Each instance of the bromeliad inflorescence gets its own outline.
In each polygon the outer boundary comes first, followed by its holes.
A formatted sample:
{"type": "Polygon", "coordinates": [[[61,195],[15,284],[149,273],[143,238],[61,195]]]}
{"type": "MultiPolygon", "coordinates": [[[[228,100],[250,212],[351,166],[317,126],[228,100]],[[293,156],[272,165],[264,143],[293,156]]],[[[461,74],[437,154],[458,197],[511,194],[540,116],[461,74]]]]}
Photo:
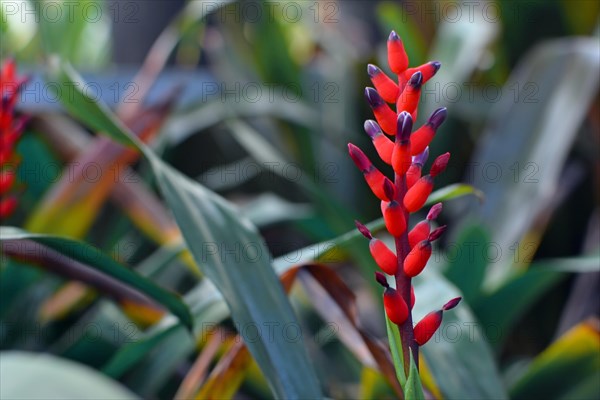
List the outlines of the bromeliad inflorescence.
{"type": "Polygon", "coordinates": [[[22,133],[26,123],[26,117],[15,115],[15,107],[19,92],[27,82],[27,78],[18,78],[16,74],[16,68],[15,63],[11,58],[3,63],[0,72],[0,92],[1,96],[0,107],[0,219],[6,218],[14,212],[18,204],[17,197],[15,193],[16,167],[19,161],[17,156],[14,151],[17,142],[22,133]]]}
{"type": "Polygon", "coordinates": [[[435,159],[427,175],[422,175],[422,170],[429,154],[429,145],[447,114],[445,107],[436,110],[424,125],[413,132],[413,123],[416,119],[421,88],[440,68],[440,62],[430,62],[415,68],[409,68],[409,61],[402,42],[396,33],[392,30],[387,43],[389,68],[398,76],[396,82],[374,65],[368,65],[368,73],[375,88],[366,88],[365,95],[377,121],[367,120],[363,126],[381,159],[394,170],[393,181],[380,172],[359,148],[352,144],[348,145],[350,156],[363,174],[370,189],[381,201],[381,209],[387,231],[395,238],[395,251],[387,247],[384,242],[374,237],[364,224],[356,222],[357,228],[370,242],[370,251],[376,263],[384,273],[393,278],[395,285],[390,285],[385,275],[376,271],[376,279],[384,288],[384,306],[387,318],[399,328],[404,358],[404,370],[408,375],[410,362],[409,350],[414,360],[418,361],[418,347],[426,343],[441,324],[443,311],[450,310],[458,304],[460,298],[452,299],[439,310],[429,314],[413,327],[411,310],[415,301],[412,279],[423,271],[432,253],[432,243],[444,233],[445,225],[431,231],[431,221],[435,220],[443,209],[441,203],[436,204],[430,209],[426,219],[419,222],[409,231],[409,216],[423,207],[432,191],[435,177],[445,170],[450,158],[450,153],[442,154],[435,159]],[[395,112],[387,103],[395,105],[395,112]],[[396,137],[392,141],[388,136],[396,137]]]}

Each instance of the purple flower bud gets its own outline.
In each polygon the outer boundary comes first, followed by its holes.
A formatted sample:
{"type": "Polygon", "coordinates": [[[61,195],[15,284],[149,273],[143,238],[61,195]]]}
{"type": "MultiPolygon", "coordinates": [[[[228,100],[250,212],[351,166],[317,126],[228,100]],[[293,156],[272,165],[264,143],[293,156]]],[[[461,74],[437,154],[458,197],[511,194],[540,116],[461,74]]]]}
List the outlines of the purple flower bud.
{"type": "Polygon", "coordinates": [[[377,137],[383,133],[380,127],[375,120],[366,120],[364,124],[364,129],[371,139],[373,139],[377,137]]]}
{"type": "Polygon", "coordinates": [[[436,129],[443,123],[446,118],[447,114],[447,108],[446,110],[445,106],[434,111],[428,120],[428,124],[429,124],[435,129],[436,129]]]}
{"type": "Polygon", "coordinates": [[[414,164],[418,164],[422,166],[425,164],[429,156],[429,146],[427,146],[423,152],[413,157],[412,161],[414,164]]]}
{"type": "Polygon", "coordinates": [[[365,96],[368,102],[372,108],[376,108],[380,107],[386,103],[384,101],[379,94],[374,88],[368,87],[365,90],[365,96]]]}
{"type": "Polygon", "coordinates": [[[458,305],[462,298],[461,297],[457,297],[453,299],[452,299],[445,304],[442,308],[443,311],[447,311],[452,309],[456,307],[458,305]]]}

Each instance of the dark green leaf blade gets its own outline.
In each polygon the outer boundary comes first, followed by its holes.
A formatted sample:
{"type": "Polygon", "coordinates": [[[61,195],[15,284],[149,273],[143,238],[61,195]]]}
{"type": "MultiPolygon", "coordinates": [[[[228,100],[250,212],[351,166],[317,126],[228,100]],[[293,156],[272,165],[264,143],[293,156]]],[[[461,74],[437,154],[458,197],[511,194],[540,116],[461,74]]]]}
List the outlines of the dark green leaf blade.
{"type": "Polygon", "coordinates": [[[18,228],[1,226],[0,231],[0,241],[4,250],[9,250],[6,246],[19,246],[19,241],[31,240],[55,250],[66,257],[66,260],[72,259],[92,269],[108,276],[135,289],[160,304],[179,318],[186,327],[191,330],[193,325],[191,314],[187,307],[177,295],[162,288],[146,278],[140,275],[106,255],[96,248],[81,241],[53,235],[29,233],[18,228]]]}

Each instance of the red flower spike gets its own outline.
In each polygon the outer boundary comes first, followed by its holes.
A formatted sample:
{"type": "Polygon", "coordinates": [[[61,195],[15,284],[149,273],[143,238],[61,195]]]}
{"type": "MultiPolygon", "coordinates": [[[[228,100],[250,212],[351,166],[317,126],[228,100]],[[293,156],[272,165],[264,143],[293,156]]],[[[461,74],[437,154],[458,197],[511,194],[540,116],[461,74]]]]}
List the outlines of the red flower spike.
{"type": "Polygon", "coordinates": [[[411,135],[411,150],[413,155],[416,155],[424,151],[427,146],[431,143],[436,133],[438,128],[446,118],[447,112],[446,108],[439,108],[430,117],[427,123],[417,130],[411,135]]]}
{"type": "Polygon", "coordinates": [[[397,270],[398,262],[396,255],[386,246],[384,242],[378,239],[374,238],[370,240],[369,247],[372,256],[376,263],[386,274],[391,275],[395,275],[397,270]]]}
{"type": "Polygon", "coordinates": [[[423,220],[416,224],[410,232],[409,231],[408,238],[410,247],[413,248],[420,242],[427,239],[429,237],[430,229],[429,221],[423,220]]]}
{"type": "Polygon", "coordinates": [[[384,101],[375,89],[368,87],[365,90],[365,95],[368,102],[374,113],[376,119],[382,130],[387,134],[392,136],[396,135],[396,114],[384,101]]]}
{"type": "Polygon", "coordinates": [[[450,158],[450,153],[448,152],[439,156],[435,159],[433,164],[430,170],[430,174],[432,178],[438,175],[443,172],[446,168],[450,158]]]}
{"type": "Polygon", "coordinates": [[[410,188],[420,179],[422,171],[422,166],[421,164],[417,164],[413,162],[407,171],[406,174],[407,187],[410,188]]]}
{"type": "Polygon", "coordinates": [[[355,164],[363,174],[368,185],[372,191],[379,199],[383,200],[387,199],[384,192],[384,182],[389,179],[382,174],[379,170],[374,167],[366,155],[356,146],[350,143],[348,145],[349,153],[355,164]]]}
{"type": "Polygon", "coordinates": [[[392,31],[389,36],[387,43],[388,57],[388,61],[390,68],[395,74],[399,75],[407,69],[409,64],[409,60],[402,41],[395,31],[392,31]]]}
{"type": "Polygon", "coordinates": [[[418,104],[420,98],[422,81],[422,76],[421,72],[415,72],[407,83],[405,88],[398,98],[396,104],[396,108],[397,112],[405,111],[409,112],[412,116],[414,121],[416,118],[416,112],[418,104]]]}
{"type": "Polygon", "coordinates": [[[410,307],[412,311],[416,300],[414,290],[414,286],[411,285],[410,301],[411,301],[410,307]]]}
{"type": "Polygon", "coordinates": [[[409,80],[412,75],[417,72],[421,72],[423,76],[422,84],[424,84],[434,76],[441,67],[441,63],[437,61],[432,61],[414,68],[408,68],[404,73],[405,80],[409,80]]]}
{"type": "Polygon", "coordinates": [[[418,275],[425,267],[430,257],[432,252],[432,248],[431,243],[427,240],[423,240],[414,247],[412,249],[406,257],[404,263],[404,271],[406,275],[412,278],[418,275]]]}
{"type": "Polygon", "coordinates": [[[404,215],[404,211],[401,206],[397,201],[391,201],[387,206],[384,211],[383,215],[386,228],[391,235],[395,237],[399,237],[405,232],[406,228],[406,221],[404,215]]]}
{"type": "Polygon", "coordinates": [[[367,68],[368,74],[375,88],[383,99],[388,103],[395,103],[397,98],[399,94],[399,88],[397,84],[390,78],[380,69],[376,66],[369,63],[367,68]]]}
{"type": "Polygon", "coordinates": [[[18,204],[17,199],[14,195],[9,197],[4,197],[0,199],[0,219],[3,219],[8,217],[14,212],[17,207],[18,204]]]}
{"type": "Polygon", "coordinates": [[[13,170],[5,170],[1,172],[0,173],[0,195],[3,195],[9,191],[9,189],[13,186],[15,179],[15,174],[13,170]]]}
{"type": "Polygon", "coordinates": [[[430,340],[441,324],[442,320],[442,310],[431,312],[424,317],[414,328],[415,340],[420,347],[430,340]]]}
{"type": "Polygon", "coordinates": [[[378,154],[383,161],[389,165],[391,165],[392,161],[392,155],[394,147],[394,142],[384,135],[379,126],[375,121],[371,120],[367,120],[364,125],[364,129],[371,139],[378,154]]]}
{"type": "Polygon", "coordinates": [[[408,212],[413,213],[419,210],[425,203],[433,188],[433,179],[429,174],[420,178],[407,192],[404,198],[404,205],[408,212]]]}

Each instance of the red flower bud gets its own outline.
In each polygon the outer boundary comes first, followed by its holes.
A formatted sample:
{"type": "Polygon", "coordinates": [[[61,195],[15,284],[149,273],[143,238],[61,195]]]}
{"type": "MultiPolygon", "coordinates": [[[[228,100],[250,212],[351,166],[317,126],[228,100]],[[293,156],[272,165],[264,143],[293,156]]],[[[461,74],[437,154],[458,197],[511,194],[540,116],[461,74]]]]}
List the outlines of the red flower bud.
{"type": "Polygon", "coordinates": [[[15,174],[13,170],[5,170],[0,172],[0,195],[3,195],[8,192],[8,191],[12,186],[15,180],[15,174]]]}
{"type": "Polygon", "coordinates": [[[427,175],[420,178],[407,192],[404,198],[404,205],[408,212],[412,213],[418,211],[425,203],[433,188],[433,180],[431,176],[427,175]]]}
{"type": "Polygon", "coordinates": [[[439,108],[430,117],[427,123],[417,130],[411,135],[411,149],[412,155],[417,155],[424,151],[433,139],[438,128],[445,119],[447,114],[446,108],[439,108]]]}
{"type": "Polygon", "coordinates": [[[431,312],[425,316],[422,320],[418,322],[414,329],[415,340],[420,347],[430,340],[441,324],[442,320],[442,310],[431,312]]]}
{"type": "Polygon", "coordinates": [[[387,43],[388,57],[388,61],[390,68],[394,73],[399,75],[403,72],[408,68],[409,62],[408,56],[405,51],[403,43],[395,31],[392,31],[389,36],[387,43]]]}
{"type": "Polygon", "coordinates": [[[420,179],[422,171],[422,165],[413,162],[407,171],[406,174],[407,187],[410,188],[420,179]]]}
{"type": "Polygon", "coordinates": [[[404,262],[404,271],[406,275],[410,277],[414,277],[421,273],[428,261],[431,255],[432,251],[431,242],[427,240],[423,240],[413,247],[407,256],[404,262]]]}
{"type": "Polygon", "coordinates": [[[373,237],[370,241],[369,246],[370,252],[377,265],[388,275],[395,275],[397,270],[398,262],[396,255],[386,246],[384,242],[373,237]]]}
{"type": "Polygon", "coordinates": [[[375,88],[379,93],[384,100],[389,103],[395,103],[399,94],[399,89],[397,84],[375,65],[369,64],[367,70],[370,78],[375,88]]]}
{"type": "Polygon", "coordinates": [[[414,248],[416,244],[428,238],[430,231],[429,221],[423,220],[416,224],[410,232],[409,231],[408,237],[410,248],[414,248]]]}
{"type": "Polygon", "coordinates": [[[396,129],[397,115],[384,101],[375,89],[368,87],[365,90],[365,95],[368,102],[373,111],[374,115],[382,130],[389,135],[396,135],[396,129]]]}
{"type": "Polygon", "coordinates": [[[422,84],[424,84],[434,76],[441,67],[441,63],[437,61],[431,61],[427,63],[417,67],[412,68],[408,68],[404,73],[404,78],[408,81],[413,74],[417,72],[421,72],[423,76],[422,84]]]}
{"type": "Polygon", "coordinates": [[[403,209],[401,205],[396,201],[390,201],[384,211],[383,215],[385,224],[388,231],[392,236],[397,237],[401,236],[405,232],[406,228],[406,222],[403,209]]]}
{"type": "Polygon", "coordinates": [[[14,196],[8,196],[10,197],[6,197],[0,198],[0,219],[2,219],[6,218],[12,214],[16,208],[18,203],[17,202],[17,198],[14,196]]]}
{"type": "Polygon", "coordinates": [[[394,142],[384,135],[379,126],[375,121],[371,120],[366,120],[364,126],[365,132],[369,135],[380,158],[389,165],[393,164],[392,163],[392,155],[394,147],[394,142]]]}
{"type": "Polygon", "coordinates": [[[429,221],[437,219],[437,218],[441,212],[443,207],[442,203],[437,203],[431,207],[426,218],[429,221]]]}
{"type": "Polygon", "coordinates": [[[355,164],[363,174],[368,185],[374,194],[381,200],[387,200],[384,190],[384,185],[385,181],[390,179],[386,177],[377,169],[373,165],[366,155],[356,146],[350,143],[348,145],[349,153],[355,164]]]}
{"type": "Polygon", "coordinates": [[[405,111],[411,114],[413,120],[416,120],[416,112],[418,104],[420,98],[422,81],[422,76],[421,72],[415,72],[407,83],[405,88],[398,98],[396,104],[396,108],[397,112],[405,111]]]}
{"type": "Polygon", "coordinates": [[[457,306],[461,299],[460,296],[449,301],[439,310],[431,312],[424,317],[414,328],[415,340],[420,347],[430,340],[441,324],[443,317],[443,312],[450,310],[457,306]]]}
{"type": "Polygon", "coordinates": [[[443,172],[446,168],[450,158],[450,153],[448,152],[439,156],[435,159],[433,164],[430,170],[430,174],[433,178],[443,172]]]}
{"type": "Polygon", "coordinates": [[[400,325],[406,321],[408,317],[409,311],[407,306],[404,300],[398,291],[389,287],[384,290],[384,306],[386,314],[390,321],[396,324],[396,325],[400,325]]]}

